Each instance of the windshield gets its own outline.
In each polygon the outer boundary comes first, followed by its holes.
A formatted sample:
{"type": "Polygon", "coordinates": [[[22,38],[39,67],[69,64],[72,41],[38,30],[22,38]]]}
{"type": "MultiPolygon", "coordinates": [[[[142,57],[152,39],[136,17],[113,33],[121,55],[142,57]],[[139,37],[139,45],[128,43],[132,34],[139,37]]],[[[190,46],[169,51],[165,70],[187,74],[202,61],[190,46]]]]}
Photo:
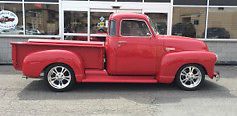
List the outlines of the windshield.
{"type": "Polygon", "coordinates": [[[158,30],[156,24],[155,26],[155,22],[154,24],[153,21],[148,17],[150,23],[152,27],[152,28],[156,34],[159,34],[157,30],[158,30]]]}

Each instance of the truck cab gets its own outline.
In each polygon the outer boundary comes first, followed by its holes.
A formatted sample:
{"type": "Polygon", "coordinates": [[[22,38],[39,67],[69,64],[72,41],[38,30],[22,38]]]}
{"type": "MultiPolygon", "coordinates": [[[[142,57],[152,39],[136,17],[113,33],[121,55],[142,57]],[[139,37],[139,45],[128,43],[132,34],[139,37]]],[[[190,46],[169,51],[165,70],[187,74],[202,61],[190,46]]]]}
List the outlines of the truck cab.
{"type": "Polygon", "coordinates": [[[114,75],[156,75],[157,71],[162,55],[164,55],[163,45],[163,41],[161,39],[157,39],[157,35],[153,30],[149,20],[147,16],[140,14],[136,14],[129,13],[125,14],[114,14],[110,16],[109,29],[109,33],[106,39],[106,43],[105,44],[106,48],[107,68],[108,73],[114,75]]]}
{"type": "Polygon", "coordinates": [[[219,74],[214,71],[214,67],[218,56],[209,51],[207,46],[204,42],[190,38],[178,36],[163,36],[158,34],[155,27],[149,18],[149,17],[143,14],[127,13],[116,13],[110,15],[108,33],[105,43],[101,42],[86,42],[54,40],[30,40],[27,42],[12,42],[12,57],[13,65],[17,70],[21,70],[26,77],[33,78],[37,78],[42,77],[47,83],[50,89],[54,91],[65,91],[71,89],[75,83],[92,83],[96,82],[111,83],[170,83],[175,82],[181,89],[188,90],[197,90],[202,86],[205,79],[205,74],[212,78],[216,77],[219,78],[219,74]]]}

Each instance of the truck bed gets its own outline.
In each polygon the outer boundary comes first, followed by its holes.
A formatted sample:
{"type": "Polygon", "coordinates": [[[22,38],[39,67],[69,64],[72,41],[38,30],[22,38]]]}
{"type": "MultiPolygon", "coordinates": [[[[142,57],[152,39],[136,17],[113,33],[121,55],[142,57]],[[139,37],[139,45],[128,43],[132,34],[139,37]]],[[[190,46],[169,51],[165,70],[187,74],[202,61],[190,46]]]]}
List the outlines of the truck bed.
{"type": "Polygon", "coordinates": [[[66,50],[70,51],[74,53],[78,56],[81,57],[84,65],[85,69],[103,69],[104,67],[104,43],[102,42],[87,42],[77,41],[63,40],[65,41],[59,40],[50,40],[44,39],[46,40],[38,39],[31,39],[27,41],[29,42],[12,42],[12,60],[13,64],[16,69],[21,70],[23,61],[26,56],[32,53],[33,53],[46,50],[66,50]]]}

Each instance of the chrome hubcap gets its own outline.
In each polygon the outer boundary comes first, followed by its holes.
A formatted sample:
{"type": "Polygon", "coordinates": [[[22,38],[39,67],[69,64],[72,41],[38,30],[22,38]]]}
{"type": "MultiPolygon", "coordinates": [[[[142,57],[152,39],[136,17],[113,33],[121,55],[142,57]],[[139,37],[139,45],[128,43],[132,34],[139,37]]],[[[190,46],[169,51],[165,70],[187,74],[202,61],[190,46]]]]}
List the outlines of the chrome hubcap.
{"type": "Polygon", "coordinates": [[[193,88],[199,85],[202,79],[202,74],[201,72],[197,67],[193,66],[187,66],[189,67],[185,67],[181,72],[180,76],[180,80],[183,86],[187,87],[188,88],[193,88]]]}
{"type": "Polygon", "coordinates": [[[71,76],[70,71],[66,68],[62,66],[58,66],[51,68],[51,69],[48,74],[48,76],[47,74],[49,84],[53,87],[57,89],[62,89],[66,87],[70,84],[71,80],[71,76]]]}

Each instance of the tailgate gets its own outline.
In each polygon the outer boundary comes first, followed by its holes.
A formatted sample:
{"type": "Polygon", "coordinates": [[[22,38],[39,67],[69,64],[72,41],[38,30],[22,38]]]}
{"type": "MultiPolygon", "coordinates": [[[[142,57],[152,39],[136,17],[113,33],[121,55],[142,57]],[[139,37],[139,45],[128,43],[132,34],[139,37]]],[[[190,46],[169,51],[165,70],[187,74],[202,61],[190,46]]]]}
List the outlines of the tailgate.
{"type": "Polygon", "coordinates": [[[16,44],[11,43],[12,47],[12,63],[15,69],[16,69],[20,70],[17,64],[17,58],[16,60],[17,57],[17,53],[16,55],[17,51],[16,53],[17,49],[17,48],[16,44]]]}
{"type": "Polygon", "coordinates": [[[25,57],[30,53],[32,53],[27,51],[30,51],[28,47],[25,46],[25,43],[27,42],[13,42],[11,43],[12,47],[12,63],[15,69],[20,70],[22,69],[22,63],[25,57]]]}

